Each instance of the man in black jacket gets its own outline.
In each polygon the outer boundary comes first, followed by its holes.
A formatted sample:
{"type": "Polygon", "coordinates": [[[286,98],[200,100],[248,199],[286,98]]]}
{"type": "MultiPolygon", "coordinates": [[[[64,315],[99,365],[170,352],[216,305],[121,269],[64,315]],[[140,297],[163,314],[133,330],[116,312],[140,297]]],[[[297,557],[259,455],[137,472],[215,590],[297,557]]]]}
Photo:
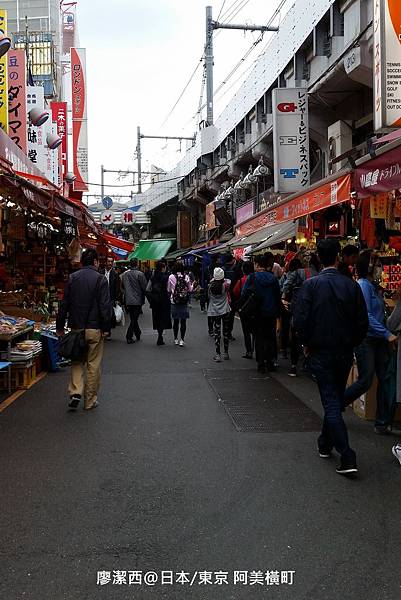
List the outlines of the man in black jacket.
{"type": "Polygon", "coordinates": [[[70,397],[69,408],[75,410],[78,406],[83,394],[85,394],[84,408],[89,411],[98,405],[97,396],[99,387],[104,338],[109,334],[111,325],[112,307],[107,279],[97,271],[99,264],[97,252],[93,249],[88,249],[83,252],[81,260],[82,268],[70,276],[64,292],[64,297],[61,303],[57,319],[57,335],[63,336],[67,317],[69,327],[73,330],[85,329],[85,334],[88,350],[85,362],[72,363],[69,390],[70,397]],[[85,368],[86,366],[86,383],[84,383],[85,368]]]}
{"type": "MultiPolygon", "coordinates": [[[[121,283],[120,278],[118,274],[114,268],[114,261],[113,257],[109,256],[106,260],[106,264],[105,269],[100,272],[104,274],[107,280],[109,287],[110,296],[113,308],[116,307],[117,302],[119,302],[121,298],[121,283]]],[[[113,309],[112,314],[111,328],[114,328],[116,325],[116,320],[115,315],[113,309]]],[[[105,339],[111,339],[111,334],[105,339]]]]}
{"type": "Polygon", "coordinates": [[[324,418],[322,432],[318,440],[319,455],[323,458],[330,458],[333,446],[341,456],[341,463],[337,470],[339,474],[352,475],[357,473],[356,454],[349,445],[347,429],[342,414],[346,384],[353,360],[353,350],[366,336],[368,328],[368,317],[366,305],[360,286],[337,270],[340,246],[336,240],[326,239],[318,243],[318,255],[324,268],[319,275],[303,282],[294,310],[294,325],[309,361],[310,367],[317,380],[324,412],[324,418]]]}

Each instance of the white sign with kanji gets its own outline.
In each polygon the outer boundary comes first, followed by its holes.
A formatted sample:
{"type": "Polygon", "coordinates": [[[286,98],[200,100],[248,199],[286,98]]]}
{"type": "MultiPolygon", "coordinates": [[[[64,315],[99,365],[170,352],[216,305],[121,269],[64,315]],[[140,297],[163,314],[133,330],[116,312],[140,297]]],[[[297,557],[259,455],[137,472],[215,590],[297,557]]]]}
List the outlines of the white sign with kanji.
{"type": "Polygon", "coordinates": [[[121,224],[127,225],[131,225],[135,223],[135,215],[134,211],[128,209],[128,210],[123,211],[121,214],[121,224]]]}

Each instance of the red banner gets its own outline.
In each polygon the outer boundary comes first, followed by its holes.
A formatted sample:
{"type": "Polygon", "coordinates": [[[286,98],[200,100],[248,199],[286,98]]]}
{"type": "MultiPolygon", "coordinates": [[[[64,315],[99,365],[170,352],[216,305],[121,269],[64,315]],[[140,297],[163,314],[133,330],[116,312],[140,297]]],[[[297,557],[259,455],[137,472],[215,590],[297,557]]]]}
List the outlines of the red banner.
{"type": "Polygon", "coordinates": [[[68,138],[67,115],[67,102],[51,102],[52,117],[52,121],[57,124],[57,132],[58,136],[62,139],[61,149],[62,167],[62,173],[64,178],[68,171],[68,138]]]}
{"type": "Polygon", "coordinates": [[[8,96],[9,100],[8,109],[9,118],[8,129],[8,135],[25,154],[27,154],[27,114],[26,91],[26,57],[25,50],[19,49],[10,49],[7,55],[8,63],[8,96]]]}
{"type": "Polygon", "coordinates": [[[87,191],[88,171],[88,152],[87,129],[86,90],[86,58],[85,49],[79,48],[71,48],[71,72],[72,94],[73,143],[73,168],[76,179],[74,183],[74,191],[87,191]]]}
{"type": "Polygon", "coordinates": [[[287,221],[295,220],[301,217],[341,203],[350,199],[351,185],[351,173],[325,183],[307,192],[295,197],[291,198],[274,208],[269,209],[236,227],[236,236],[240,237],[248,235],[268,226],[287,221]]]}
{"type": "Polygon", "coordinates": [[[368,161],[356,169],[354,177],[354,184],[355,190],[360,198],[368,197],[374,194],[391,191],[401,188],[401,147],[398,147],[393,150],[389,151],[374,159],[368,161]]]}

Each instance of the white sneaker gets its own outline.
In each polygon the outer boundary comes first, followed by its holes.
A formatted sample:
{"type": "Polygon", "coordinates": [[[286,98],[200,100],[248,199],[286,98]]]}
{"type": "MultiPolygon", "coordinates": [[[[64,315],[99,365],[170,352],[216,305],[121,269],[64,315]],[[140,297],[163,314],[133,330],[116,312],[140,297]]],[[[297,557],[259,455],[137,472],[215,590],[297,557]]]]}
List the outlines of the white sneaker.
{"type": "Polygon", "coordinates": [[[175,339],[174,341],[174,345],[179,345],[179,343],[178,339],[175,339]]]}
{"type": "Polygon", "coordinates": [[[179,345],[180,347],[184,347],[185,345],[185,344],[184,340],[180,340],[179,345]]]}
{"type": "Polygon", "coordinates": [[[397,444],[393,446],[392,451],[393,455],[397,458],[400,464],[401,464],[401,444],[397,444]]]}

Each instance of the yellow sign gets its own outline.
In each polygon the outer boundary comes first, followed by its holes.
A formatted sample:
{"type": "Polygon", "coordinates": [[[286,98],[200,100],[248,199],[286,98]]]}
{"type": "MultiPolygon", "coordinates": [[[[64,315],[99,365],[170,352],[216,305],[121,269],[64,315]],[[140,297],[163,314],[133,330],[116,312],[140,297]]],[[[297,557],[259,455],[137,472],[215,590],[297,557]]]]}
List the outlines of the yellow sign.
{"type": "MultiPolygon", "coordinates": [[[[7,53],[4,56],[0,58],[0,126],[8,135],[8,82],[7,59],[7,53]]],[[[0,9],[0,34],[7,35],[7,11],[3,9],[0,9]]]]}

